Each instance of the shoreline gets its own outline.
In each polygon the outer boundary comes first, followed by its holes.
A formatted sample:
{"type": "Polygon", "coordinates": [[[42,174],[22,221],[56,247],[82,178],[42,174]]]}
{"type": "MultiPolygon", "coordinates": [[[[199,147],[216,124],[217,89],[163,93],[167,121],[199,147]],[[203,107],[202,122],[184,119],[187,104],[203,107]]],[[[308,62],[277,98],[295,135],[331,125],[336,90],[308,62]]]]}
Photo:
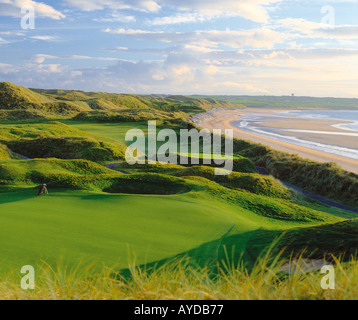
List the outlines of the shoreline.
{"type": "Polygon", "coordinates": [[[279,111],[281,110],[266,110],[244,109],[236,109],[232,110],[216,110],[197,120],[197,124],[201,127],[211,130],[216,129],[233,129],[234,133],[234,137],[240,139],[262,144],[267,146],[275,150],[285,152],[292,154],[296,154],[302,158],[320,162],[334,162],[346,170],[358,174],[358,160],[352,159],[337,155],[289,143],[243,131],[234,126],[232,123],[233,122],[241,118],[238,113],[245,113],[249,112],[254,113],[270,113],[279,111]]]}

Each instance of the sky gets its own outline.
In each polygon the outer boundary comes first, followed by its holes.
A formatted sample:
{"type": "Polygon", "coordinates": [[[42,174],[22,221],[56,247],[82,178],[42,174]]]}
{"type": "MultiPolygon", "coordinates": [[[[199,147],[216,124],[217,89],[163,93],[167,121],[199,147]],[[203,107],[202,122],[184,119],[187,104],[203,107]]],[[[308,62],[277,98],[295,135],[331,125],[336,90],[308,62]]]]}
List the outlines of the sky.
{"type": "Polygon", "coordinates": [[[287,95],[329,97],[358,97],[358,0],[123,0],[61,0],[57,1],[9,0],[0,0],[0,81],[8,81],[31,88],[66,89],[141,94],[260,95],[287,95]]]}

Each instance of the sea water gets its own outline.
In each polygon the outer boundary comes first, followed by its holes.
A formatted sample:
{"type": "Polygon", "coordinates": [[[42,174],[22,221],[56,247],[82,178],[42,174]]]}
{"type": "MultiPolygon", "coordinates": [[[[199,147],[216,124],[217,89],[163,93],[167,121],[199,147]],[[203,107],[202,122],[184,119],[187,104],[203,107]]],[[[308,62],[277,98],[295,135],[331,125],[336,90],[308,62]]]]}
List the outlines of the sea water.
{"type": "Polygon", "coordinates": [[[358,159],[358,111],[354,111],[346,110],[342,111],[334,110],[297,110],[293,111],[282,111],[268,114],[246,115],[239,120],[234,121],[233,125],[244,131],[249,132],[276,140],[334,154],[353,159],[358,159]],[[342,132],[333,134],[344,136],[357,137],[357,148],[349,148],[337,145],[330,145],[307,140],[300,138],[294,136],[294,132],[313,133],[332,135],[333,133],[328,131],[296,130],[275,128],[265,128],[264,123],[271,120],[278,117],[284,121],[286,117],[288,121],[292,117],[304,119],[319,119],[336,120],[337,124],[333,126],[342,130],[342,132]],[[293,136],[282,135],[279,131],[293,132],[293,136]],[[260,126],[255,126],[255,123],[260,123],[260,126]],[[348,123],[343,123],[347,121],[351,121],[348,123]]]}
{"type": "Polygon", "coordinates": [[[346,110],[341,111],[335,110],[302,110],[300,111],[291,111],[286,114],[291,115],[295,115],[301,118],[307,118],[327,119],[334,120],[353,121],[349,124],[338,124],[334,126],[344,130],[350,130],[358,132],[358,111],[346,110]]]}

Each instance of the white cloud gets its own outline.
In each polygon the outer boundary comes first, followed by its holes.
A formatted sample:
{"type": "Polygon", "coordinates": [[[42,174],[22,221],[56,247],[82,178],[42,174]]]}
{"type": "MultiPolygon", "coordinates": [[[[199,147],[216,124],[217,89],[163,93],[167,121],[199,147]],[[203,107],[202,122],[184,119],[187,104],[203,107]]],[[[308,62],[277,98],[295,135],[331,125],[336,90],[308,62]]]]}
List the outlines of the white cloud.
{"type": "Polygon", "coordinates": [[[303,19],[286,18],[277,21],[272,27],[277,28],[283,28],[289,32],[296,32],[298,37],[304,36],[306,38],[311,38],[334,39],[358,39],[358,25],[340,25],[330,26],[320,23],[310,21],[303,19]]]}
{"type": "Polygon", "coordinates": [[[58,37],[54,36],[32,36],[29,38],[37,40],[47,41],[51,42],[58,41],[58,37]]]}
{"type": "Polygon", "coordinates": [[[16,31],[2,31],[4,32],[0,32],[1,35],[14,36],[25,36],[25,33],[16,31]]]}
{"type": "MultiPolygon", "coordinates": [[[[69,23],[60,27],[76,32],[77,24],[70,24],[78,18],[82,21],[88,18],[86,26],[93,27],[93,43],[86,38],[71,49],[71,41],[78,41],[80,33],[75,35],[61,51],[67,55],[57,55],[55,42],[47,52],[56,52],[53,55],[39,53],[32,42],[31,54],[38,53],[27,59],[25,65],[20,67],[0,63],[0,77],[16,83],[33,87],[78,89],[100,91],[145,93],[214,94],[278,94],[295,92],[310,95],[325,95],[327,91],[336,96],[351,95],[358,81],[357,49],[358,25],[340,25],[326,30],[322,24],[304,19],[292,18],[280,12],[279,16],[287,18],[274,21],[268,16],[281,0],[156,0],[62,0],[67,5],[85,12],[80,12],[67,7],[65,13],[70,16],[69,23]],[[232,22],[236,30],[225,29],[221,23],[207,23],[223,17],[242,17],[258,23],[248,23],[232,22]],[[114,57],[93,57],[85,55],[89,52],[101,53],[100,45],[114,48],[106,50],[114,57]],[[115,28],[111,23],[100,28],[107,33],[98,43],[98,25],[93,20],[103,23],[119,22],[115,28]],[[181,28],[180,24],[207,22],[195,29],[186,26],[181,28]],[[123,28],[120,23],[137,23],[123,28]],[[77,48],[82,55],[75,55],[73,49],[77,48]],[[76,67],[66,67],[66,63],[76,67]]],[[[56,35],[63,39],[60,29],[52,34],[47,30],[40,34],[24,32],[31,39],[46,41],[57,41],[56,35]]],[[[20,1],[0,0],[0,9],[7,9],[0,13],[9,15],[10,9],[18,15],[20,1]]],[[[0,45],[12,41],[11,34],[4,31],[0,36],[0,45]]],[[[28,55],[24,46],[24,56],[28,55]]]]}
{"type": "Polygon", "coordinates": [[[227,30],[223,31],[217,30],[185,32],[166,33],[161,31],[157,32],[146,31],[142,30],[124,29],[123,28],[115,30],[109,28],[103,31],[109,33],[127,35],[140,40],[149,40],[170,43],[182,44],[198,46],[215,47],[220,44],[236,48],[242,48],[248,46],[256,48],[271,48],[276,44],[284,41],[291,36],[291,35],[264,28],[239,31],[235,31],[227,30]]]}
{"type": "Polygon", "coordinates": [[[243,18],[257,22],[267,22],[269,18],[268,11],[268,6],[281,2],[281,0],[223,0],[217,1],[219,0],[163,0],[159,3],[184,11],[191,11],[193,10],[203,15],[214,16],[225,14],[241,16],[243,18]]]}
{"type": "MultiPolygon", "coordinates": [[[[357,94],[355,90],[358,79],[358,65],[354,64],[358,55],[358,50],[339,50],[330,52],[326,59],[319,59],[325,50],[296,50],[243,50],[227,52],[207,52],[201,56],[191,55],[189,51],[181,52],[170,52],[165,60],[151,61],[130,61],[120,60],[116,63],[105,67],[76,68],[72,69],[58,63],[46,64],[47,59],[67,58],[47,55],[39,55],[32,60],[37,63],[29,63],[19,67],[0,63],[0,77],[18,84],[32,87],[77,89],[91,91],[128,92],[139,93],[203,94],[285,94],[293,92],[303,95],[326,96],[328,91],[331,96],[353,96],[357,94]]],[[[68,56],[67,59],[93,59],[85,56],[68,56]]]]}
{"type": "Polygon", "coordinates": [[[91,60],[110,61],[116,61],[119,59],[107,57],[94,57],[77,55],[63,56],[56,56],[44,54],[37,54],[33,56],[28,60],[41,64],[43,63],[47,60],[51,59],[62,60],[60,59],[69,60],[91,60]]]}
{"type": "Polygon", "coordinates": [[[10,42],[0,37],[0,46],[4,44],[6,44],[10,43],[10,42]]]}
{"type": "Polygon", "coordinates": [[[156,26],[167,25],[177,24],[188,23],[192,23],[203,22],[211,19],[214,17],[206,16],[201,14],[195,13],[180,13],[172,16],[160,17],[159,17],[152,20],[147,20],[147,24],[156,26]]]}
{"type": "Polygon", "coordinates": [[[22,16],[21,12],[21,8],[25,6],[32,6],[35,10],[36,16],[45,17],[50,18],[56,20],[64,19],[65,15],[52,7],[44,3],[31,0],[0,0],[0,15],[5,16],[20,17],[22,16]]]}
{"type": "Polygon", "coordinates": [[[127,9],[150,12],[157,12],[163,7],[181,11],[185,11],[193,14],[192,16],[185,13],[176,15],[173,17],[164,17],[163,22],[158,19],[154,20],[154,24],[169,24],[199,21],[205,17],[212,17],[225,15],[240,16],[246,19],[258,22],[267,22],[269,18],[268,12],[268,8],[274,4],[281,2],[283,0],[193,0],[108,0],[64,0],[65,4],[86,11],[102,10],[108,8],[115,10],[122,10],[127,9]]]}
{"type": "Polygon", "coordinates": [[[155,12],[161,9],[160,5],[156,1],[148,0],[64,0],[65,4],[78,9],[85,11],[89,11],[102,10],[108,8],[113,10],[117,10],[130,9],[140,11],[155,12]]]}
{"type": "Polygon", "coordinates": [[[5,74],[5,75],[11,72],[12,73],[17,72],[19,71],[19,67],[16,67],[18,66],[8,64],[0,63],[0,73],[5,74]]]}
{"type": "Polygon", "coordinates": [[[134,16],[130,15],[125,15],[118,12],[113,12],[112,14],[107,17],[93,19],[93,21],[102,22],[117,22],[126,23],[135,22],[136,20],[136,18],[134,16]]]}
{"type": "MultiPolygon", "coordinates": [[[[153,34],[154,32],[147,31],[143,30],[136,29],[138,30],[132,29],[123,29],[125,28],[115,29],[108,28],[103,31],[105,32],[115,34],[133,35],[134,35],[153,34]]],[[[164,33],[162,32],[155,32],[156,33],[164,33]]]]}

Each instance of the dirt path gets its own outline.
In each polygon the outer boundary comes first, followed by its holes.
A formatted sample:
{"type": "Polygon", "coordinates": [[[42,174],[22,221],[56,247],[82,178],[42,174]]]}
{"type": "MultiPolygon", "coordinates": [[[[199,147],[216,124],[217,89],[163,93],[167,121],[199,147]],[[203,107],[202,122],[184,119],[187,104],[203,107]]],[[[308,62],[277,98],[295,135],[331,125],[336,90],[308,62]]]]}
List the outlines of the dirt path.
{"type": "Polygon", "coordinates": [[[119,172],[123,174],[131,174],[131,173],[124,171],[119,171],[114,169],[115,166],[120,164],[124,162],[115,162],[117,163],[112,163],[105,166],[107,168],[111,170],[113,170],[119,172]]]}
{"type": "MultiPolygon", "coordinates": [[[[280,182],[287,187],[296,191],[312,199],[320,202],[328,206],[333,207],[340,209],[347,210],[351,211],[355,213],[358,213],[358,209],[342,204],[332,200],[329,200],[318,195],[309,192],[305,190],[285,182],[281,181],[280,182]]],[[[256,171],[257,170],[259,174],[267,176],[269,175],[264,168],[256,167],[256,171]]]]}

